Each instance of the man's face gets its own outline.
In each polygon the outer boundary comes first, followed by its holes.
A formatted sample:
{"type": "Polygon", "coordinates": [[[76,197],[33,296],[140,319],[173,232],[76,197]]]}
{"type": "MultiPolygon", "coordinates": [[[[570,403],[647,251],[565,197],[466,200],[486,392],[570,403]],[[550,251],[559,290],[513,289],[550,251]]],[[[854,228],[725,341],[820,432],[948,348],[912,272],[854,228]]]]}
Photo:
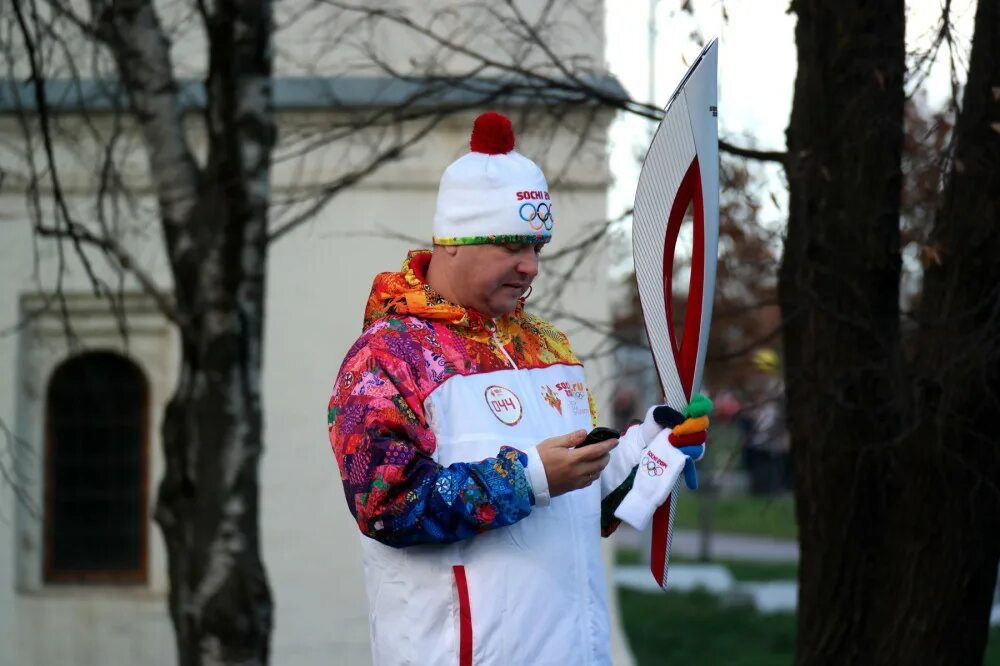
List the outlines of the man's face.
{"type": "Polygon", "coordinates": [[[494,318],[498,317],[513,311],[520,297],[527,291],[538,272],[538,256],[543,244],[515,243],[502,245],[489,244],[458,246],[454,256],[454,287],[459,294],[461,304],[494,318]]]}

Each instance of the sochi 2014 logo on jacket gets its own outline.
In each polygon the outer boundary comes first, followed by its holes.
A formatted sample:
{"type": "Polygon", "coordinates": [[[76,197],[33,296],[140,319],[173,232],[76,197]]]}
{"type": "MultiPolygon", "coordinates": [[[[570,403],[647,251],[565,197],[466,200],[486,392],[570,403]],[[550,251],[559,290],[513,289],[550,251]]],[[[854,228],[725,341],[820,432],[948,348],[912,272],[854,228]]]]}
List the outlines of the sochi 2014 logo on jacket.
{"type": "Polygon", "coordinates": [[[544,384],[541,388],[541,394],[546,403],[562,416],[563,412],[564,397],[570,413],[574,415],[589,415],[590,411],[585,385],[581,382],[560,381],[554,387],[544,384]]]}
{"type": "Polygon", "coordinates": [[[506,387],[497,385],[491,385],[486,388],[485,395],[486,401],[492,413],[503,423],[510,426],[514,426],[521,420],[523,413],[521,402],[515,393],[506,387]]]}
{"type": "Polygon", "coordinates": [[[550,197],[548,191],[517,191],[518,210],[520,218],[534,231],[539,232],[543,230],[552,231],[554,219],[550,197]]]}

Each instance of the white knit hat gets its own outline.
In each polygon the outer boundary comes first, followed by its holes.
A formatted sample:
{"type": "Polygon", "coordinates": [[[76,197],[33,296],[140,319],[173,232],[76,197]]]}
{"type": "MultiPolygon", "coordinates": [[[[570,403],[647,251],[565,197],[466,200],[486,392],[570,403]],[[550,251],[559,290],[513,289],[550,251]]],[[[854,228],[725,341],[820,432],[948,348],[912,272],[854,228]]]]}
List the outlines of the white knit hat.
{"type": "Polygon", "coordinates": [[[440,183],[434,222],[434,243],[440,245],[459,245],[493,243],[530,243],[549,242],[555,220],[544,174],[536,164],[514,150],[514,136],[510,120],[499,113],[487,112],[476,118],[470,140],[471,152],[456,160],[444,171],[440,183]]]}

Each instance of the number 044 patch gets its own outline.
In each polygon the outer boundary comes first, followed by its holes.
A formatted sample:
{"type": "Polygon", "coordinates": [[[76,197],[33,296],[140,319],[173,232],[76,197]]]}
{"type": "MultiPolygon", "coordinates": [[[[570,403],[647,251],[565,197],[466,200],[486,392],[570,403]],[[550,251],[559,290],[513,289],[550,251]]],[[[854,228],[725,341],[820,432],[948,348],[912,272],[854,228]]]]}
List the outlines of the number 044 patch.
{"type": "Polygon", "coordinates": [[[485,397],[488,406],[493,414],[503,423],[509,426],[514,426],[521,420],[523,413],[521,402],[515,393],[506,387],[497,385],[491,385],[486,388],[485,397]]]}

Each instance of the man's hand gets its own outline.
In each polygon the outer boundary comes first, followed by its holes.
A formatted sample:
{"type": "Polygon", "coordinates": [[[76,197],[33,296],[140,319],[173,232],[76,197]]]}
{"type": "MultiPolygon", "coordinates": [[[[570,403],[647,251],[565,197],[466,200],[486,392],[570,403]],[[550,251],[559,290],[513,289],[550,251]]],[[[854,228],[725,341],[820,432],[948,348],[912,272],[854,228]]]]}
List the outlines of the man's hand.
{"type": "Polygon", "coordinates": [[[544,440],[537,447],[537,451],[543,464],[548,482],[550,496],[555,497],[571,491],[586,487],[597,480],[610,459],[609,452],[618,445],[618,439],[609,439],[577,449],[573,448],[586,439],[587,431],[580,430],[544,440]]]}

